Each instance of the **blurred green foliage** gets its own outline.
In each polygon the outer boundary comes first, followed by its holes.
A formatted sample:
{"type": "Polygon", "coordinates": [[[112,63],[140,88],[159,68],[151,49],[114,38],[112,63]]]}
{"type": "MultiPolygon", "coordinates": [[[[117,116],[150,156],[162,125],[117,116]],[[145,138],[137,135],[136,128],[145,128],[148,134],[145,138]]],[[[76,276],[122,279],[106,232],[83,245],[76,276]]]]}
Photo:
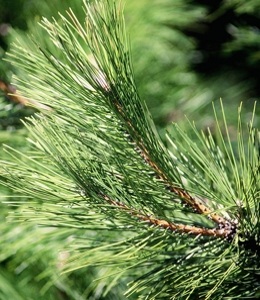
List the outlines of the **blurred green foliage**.
{"type": "MultiPolygon", "coordinates": [[[[259,75],[260,67],[260,2],[256,0],[247,1],[239,0],[213,1],[197,0],[125,0],[125,18],[131,42],[133,63],[140,96],[146,100],[158,126],[161,130],[174,120],[185,125],[185,114],[196,121],[200,127],[213,126],[214,120],[211,108],[211,102],[223,97],[227,115],[233,116],[238,104],[243,101],[246,110],[251,111],[254,102],[260,95],[259,75]]],[[[96,271],[91,269],[88,274],[80,272],[55,282],[44,296],[38,296],[38,291],[49,282],[49,278],[57,276],[57,271],[54,263],[57,259],[58,251],[56,242],[47,242],[43,231],[42,238],[33,243],[28,237],[35,237],[39,235],[38,228],[33,228],[27,225],[6,223],[6,219],[12,208],[5,206],[4,201],[10,192],[1,188],[0,193],[1,205],[0,224],[1,232],[9,233],[10,240],[1,241],[0,272],[0,299],[84,299],[86,285],[91,285],[92,278],[96,276],[96,271]],[[53,274],[48,274],[41,279],[40,274],[53,262],[53,274]],[[32,250],[29,254],[25,246],[27,242],[32,243],[32,250]],[[35,260],[28,260],[33,255],[35,260]],[[40,247],[39,255],[35,255],[40,247]],[[42,252],[43,244],[45,248],[42,252]]],[[[12,76],[18,72],[9,62],[4,61],[5,54],[10,48],[15,35],[23,36],[34,31],[41,16],[58,18],[58,12],[63,13],[70,6],[78,17],[83,16],[80,0],[0,0],[0,80],[7,83],[15,81],[12,76]]],[[[0,91],[0,146],[5,143],[26,151],[25,138],[26,134],[19,119],[32,113],[32,110],[12,102],[4,93],[0,91]]],[[[93,296],[88,290],[88,299],[101,299],[98,294],[93,296]]],[[[116,295],[108,295],[106,299],[120,299],[116,295]]],[[[259,106],[255,121],[259,124],[259,106]]],[[[5,156],[0,148],[0,158],[5,156]]]]}

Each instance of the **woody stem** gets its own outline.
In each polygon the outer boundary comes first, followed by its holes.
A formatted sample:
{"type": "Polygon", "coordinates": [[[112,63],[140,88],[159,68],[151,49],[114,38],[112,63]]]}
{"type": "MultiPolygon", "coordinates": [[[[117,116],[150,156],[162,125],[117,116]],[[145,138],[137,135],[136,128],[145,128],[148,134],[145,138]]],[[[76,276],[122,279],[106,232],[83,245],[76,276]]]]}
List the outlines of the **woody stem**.
{"type": "Polygon", "coordinates": [[[183,233],[189,234],[197,236],[212,236],[220,238],[226,238],[231,237],[234,232],[235,232],[235,228],[230,227],[230,228],[225,227],[221,228],[213,228],[211,229],[207,228],[203,228],[195,226],[180,224],[178,224],[161,219],[138,212],[135,210],[120,202],[113,200],[107,196],[102,197],[111,205],[128,213],[133,216],[137,217],[138,219],[146,222],[151,225],[157,226],[161,228],[167,229],[174,232],[183,233]]]}

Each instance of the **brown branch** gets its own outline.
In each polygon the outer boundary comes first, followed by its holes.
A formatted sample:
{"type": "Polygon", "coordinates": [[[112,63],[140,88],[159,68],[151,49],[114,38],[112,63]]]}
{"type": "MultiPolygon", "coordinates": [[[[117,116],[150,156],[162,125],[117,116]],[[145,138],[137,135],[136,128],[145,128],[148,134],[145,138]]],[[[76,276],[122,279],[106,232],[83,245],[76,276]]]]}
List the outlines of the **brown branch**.
{"type": "Polygon", "coordinates": [[[16,92],[16,88],[13,85],[9,84],[6,83],[0,80],[0,91],[1,89],[4,93],[6,97],[14,102],[19,103],[23,105],[27,105],[28,103],[28,102],[25,98],[21,96],[16,92]]]}
{"type": "MultiPolygon", "coordinates": [[[[171,183],[169,181],[165,174],[162,171],[158,166],[158,165],[151,160],[149,156],[149,153],[146,148],[142,143],[139,143],[138,147],[141,151],[138,151],[146,162],[154,169],[157,175],[158,179],[159,179],[164,182],[165,186],[173,193],[178,196],[188,205],[195,211],[200,214],[206,215],[216,223],[222,226],[231,227],[233,227],[232,226],[228,220],[214,212],[213,212],[201,201],[190,195],[188,192],[181,188],[175,186],[171,183]]],[[[127,124],[132,126],[130,122],[127,124]]]]}
{"type": "Polygon", "coordinates": [[[162,219],[159,219],[153,216],[149,216],[145,214],[142,214],[131,208],[122,203],[115,201],[111,199],[107,196],[102,197],[110,204],[116,207],[125,211],[131,215],[136,217],[141,220],[146,222],[152,225],[169,230],[173,232],[184,233],[197,236],[211,236],[219,238],[232,238],[236,230],[235,226],[219,228],[203,228],[195,226],[180,224],[173,223],[162,219]]]}
{"type": "Polygon", "coordinates": [[[226,238],[230,236],[233,232],[233,230],[231,229],[224,228],[220,229],[220,228],[216,229],[216,228],[211,229],[207,228],[203,228],[194,226],[181,224],[171,223],[165,220],[158,219],[150,217],[143,216],[143,220],[148,222],[152,224],[152,225],[156,225],[163,228],[168,229],[172,231],[176,231],[180,233],[186,233],[194,235],[211,236],[222,238],[226,238]]]}
{"type": "MultiPolygon", "coordinates": [[[[153,162],[150,158],[149,152],[143,143],[142,138],[141,138],[136,142],[132,137],[133,143],[137,144],[136,149],[137,151],[149,165],[153,168],[157,175],[158,179],[164,182],[165,186],[173,193],[178,196],[188,205],[196,212],[200,214],[206,215],[221,227],[231,228],[235,224],[231,224],[228,220],[214,212],[213,212],[201,201],[190,195],[188,192],[181,188],[175,186],[169,181],[167,177],[164,173],[155,162],[153,162]]],[[[114,104],[117,108],[118,112],[123,118],[126,122],[130,130],[135,136],[139,136],[139,135],[129,119],[125,115],[123,109],[118,101],[115,101],[114,104]]],[[[109,92],[110,90],[106,91],[109,92]]]]}
{"type": "Polygon", "coordinates": [[[3,91],[3,92],[7,98],[16,103],[23,104],[21,105],[28,106],[32,106],[38,109],[42,109],[49,110],[51,109],[49,107],[38,102],[33,100],[29,100],[21,96],[14,86],[10,84],[4,82],[0,80],[0,90],[3,91]]]}
{"type": "Polygon", "coordinates": [[[226,226],[231,226],[230,222],[221,216],[216,213],[211,211],[203,202],[190,195],[188,192],[181,188],[175,186],[171,183],[169,183],[169,181],[166,176],[156,164],[149,159],[148,152],[143,144],[142,146],[143,150],[142,155],[146,162],[155,170],[158,177],[160,179],[163,181],[170,191],[177,195],[182,199],[191,207],[197,212],[201,214],[206,215],[216,223],[219,224],[226,226]]]}

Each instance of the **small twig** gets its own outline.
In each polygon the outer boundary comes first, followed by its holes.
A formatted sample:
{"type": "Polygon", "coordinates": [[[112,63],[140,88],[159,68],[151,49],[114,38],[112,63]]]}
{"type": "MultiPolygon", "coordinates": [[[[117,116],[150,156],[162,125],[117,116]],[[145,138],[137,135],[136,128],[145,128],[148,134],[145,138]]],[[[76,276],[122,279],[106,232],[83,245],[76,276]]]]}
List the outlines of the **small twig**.
{"type": "Polygon", "coordinates": [[[111,199],[107,196],[102,197],[110,204],[138,218],[139,219],[148,223],[151,225],[157,226],[174,232],[183,233],[189,234],[197,236],[211,236],[221,238],[228,238],[232,237],[235,231],[235,227],[231,227],[229,228],[225,227],[221,228],[215,228],[211,229],[207,228],[203,228],[189,225],[179,224],[174,223],[161,219],[159,219],[153,216],[149,216],[145,214],[140,213],[120,202],[115,201],[111,199]]]}
{"type": "Polygon", "coordinates": [[[27,105],[28,103],[28,102],[25,98],[21,96],[16,92],[16,88],[13,85],[9,84],[6,83],[0,80],[0,90],[2,90],[6,96],[6,97],[14,102],[19,103],[23,105],[27,105]]]}
{"type": "Polygon", "coordinates": [[[174,186],[170,183],[169,182],[166,176],[155,163],[151,161],[148,155],[148,152],[144,146],[145,145],[142,145],[143,151],[142,150],[142,155],[146,162],[155,170],[158,177],[158,178],[162,180],[170,191],[175,194],[185,201],[185,203],[194,209],[194,211],[198,212],[198,213],[206,215],[216,223],[219,224],[226,226],[231,226],[230,222],[221,216],[216,213],[211,211],[203,202],[190,195],[188,192],[181,188],[174,186]]]}
{"type": "Polygon", "coordinates": [[[0,80],[0,90],[4,92],[5,96],[12,101],[16,103],[18,103],[25,106],[32,106],[38,109],[50,110],[50,108],[49,107],[38,102],[33,100],[29,100],[21,96],[14,86],[10,84],[4,82],[0,80]]]}
{"type": "MultiPolygon", "coordinates": [[[[204,204],[199,200],[189,194],[188,192],[181,188],[177,187],[170,183],[166,175],[162,171],[157,164],[150,159],[149,152],[146,148],[141,139],[137,142],[132,138],[133,142],[137,145],[136,149],[138,149],[137,151],[150,166],[154,169],[156,173],[158,178],[164,182],[166,187],[173,193],[178,196],[188,205],[195,211],[200,214],[206,215],[221,227],[225,227],[230,228],[233,226],[228,220],[214,212],[213,212],[204,204]]],[[[134,135],[139,136],[129,119],[126,119],[124,112],[120,104],[116,100],[114,103],[119,113],[125,120],[130,130],[134,135]]]]}

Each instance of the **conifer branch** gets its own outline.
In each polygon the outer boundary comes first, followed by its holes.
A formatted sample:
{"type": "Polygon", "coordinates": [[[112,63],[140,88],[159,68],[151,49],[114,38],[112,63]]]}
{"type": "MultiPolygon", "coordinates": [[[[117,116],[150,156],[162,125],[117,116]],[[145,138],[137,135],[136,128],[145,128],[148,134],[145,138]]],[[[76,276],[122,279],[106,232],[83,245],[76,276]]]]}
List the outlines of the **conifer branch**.
{"type": "Polygon", "coordinates": [[[18,103],[24,106],[32,106],[38,109],[50,110],[50,108],[49,107],[31,99],[28,99],[19,94],[19,93],[16,88],[16,87],[1,80],[0,81],[0,89],[5,95],[8,99],[16,103],[18,103]]]}
{"type": "MultiPolygon", "coordinates": [[[[181,198],[184,203],[192,208],[196,212],[199,214],[206,215],[211,219],[217,224],[219,225],[219,231],[222,232],[222,228],[225,228],[226,232],[224,233],[224,237],[236,230],[236,226],[235,222],[231,222],[225,218],[216,213],[211,211],[202,201],[191,195],[187,191],[182,188],[175,186],[167,177],[167,176],[160,168],[152,159],[144,143],[143,138],[139,136],[138,131],[132,123],[131,119],[128,118],[123,109],[120,105],[119,101],[115,100],[111,102],[114,104],[119,114],[123,119],[127,125],[132,144],[136,144],[135,149],[139,155],[141,155],[144,160],[155,172],[157,179],[161,180],[165,185],[169,191],[181,198]]],[[[183,232],[189,232],[189,230],[196,232],[202,233],[202,232],[206,235],[217,235],[209,229],[208,230],[212,233],[207,233],[203,230],[194,228],[194,229],[191,228],[186,231],[183,232]]],[[[109,94],[110,88],[106,90],[109,94]]],[[[169,224],[168,228],[171,228],[171,224],[169,224]]],[[[112,92],[112,99],[114,95],[112,92]]],[[[186,225],[179,225],[184,227],[186,225]]],[[[165,151],[162,148],[161,151],[165,151]]],[[[222,234],[220,232],[220,237],[222,234]]]]}
{"type": "Polygon", "coordinates": [[[259,273],[259,143],[259,135],[255,137],[252,125],[247,141],[242,133],[241,120],[238,125],[238,147],[230,141],[223,112],[224,132],[216,115],[217,132],[206,136],[193,127],[191,135],[174,124],[173,133],[169,140],[173,147],[166,148],[160,139],[145,104],[139,97],[135,83],[126,41],[122,15],[113,1],[85,1],[86,22],[83,26],[73,13],[69,11],[70,20],[62,16],[60,22],[43,20],[42,25],[50,36],[52,44],[46,46],[38,40],[27,51],[27,45],[17,44],[9,56],[30,75],[31,81],[20,78],[21,88],[25,95],[53,109],[51,113],[29,118],[26,123],[33,148],[31,152],[21,153],[9,149],[11,163],[3,162],[3,167],[0,171],[0,182],[26,197],[26,201],[15,200],[18,217],[36,224],[58,227],[57,233],[50,233],[51,237],[64,230],[59,241],[70,240],[71,264],[68,269],[75,270],[92,265],[117,266],[136,280],[128,291],[128,295],[135,292],[134,299],[169,299],[208,299],[213,295],[212,299],[233,298],[239,294],[246,297],[259,295],[259,284],[255,274],[259,273]],[[252,289],[249,294],[241,284],[246,281],[252,289]],[[241,199],[238,205],[235,199],[241,199]]]}
{"type": "Polygon", "coordinates": [[[175,232],[189,234],[197,236],[211,236],[219,238],[225,238],[232,239],[235,233],[235,226],[230,227],[226,227],[215,229],[217,228],[208,229],[210,228],[200,228],[200,227],[181,224],[177,224],[166,220],[160,219],[150,215],[144,214],[133,209],[124,204],[124,203],[113,200],[106,195],[102,197],[110,204],[115,207],[119,208],[119,209],[128,213],[133,216],[137,217],[139,220],[144,221],[151,225],[155,226],[175,232]]]}
{"type": "Polygon", "coordinates": [[[196,212],[200,214],[206,215],[216,223],[220,225],[221,226],[227,227],[231,227],[231,225],[229,221],[216,213],[211,211],[207,206],[202,203],[202,201],[198,200],[194,197],[190,195],[187,191],[181,188],[175,186],[171,183],[169,181],[166,176],[154,162],[150,160],[149,155],[145,149],[142,154],[142,155],[147,163],[156,171],[158,178],[162,180],[164,182],[168,189],[170,191],[178,196],[189,206],[196,212]]]}
{"type": "Polygon", "coordinates": [[[28,101],[23,97],[17,93],[16,89],[13,85],[3,82],[5,81],[0,80],[0,90],[4,93],[6,97],[14,102],[19,103],[23,105],[27,105],[28,103],[28,101]]]}

